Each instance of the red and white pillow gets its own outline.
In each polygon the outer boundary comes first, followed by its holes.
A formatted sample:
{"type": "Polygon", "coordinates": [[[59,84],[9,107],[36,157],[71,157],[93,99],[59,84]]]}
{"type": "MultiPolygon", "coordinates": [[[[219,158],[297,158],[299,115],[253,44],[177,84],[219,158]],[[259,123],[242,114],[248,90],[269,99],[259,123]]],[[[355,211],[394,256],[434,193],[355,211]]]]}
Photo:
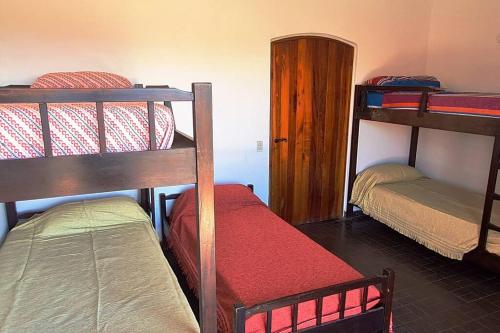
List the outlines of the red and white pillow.
{"type": "Polygon", "coordinates": [[[31,88],[51,88],[88,89],[92,88],[96,89],[103,88],[132,88],[133,86],[129,80],[122,76],[115,74],[105,72],[83,71],[78,72],[58,72],[45,74],[36,79],[36,80],[31,86],[31,88]]]}

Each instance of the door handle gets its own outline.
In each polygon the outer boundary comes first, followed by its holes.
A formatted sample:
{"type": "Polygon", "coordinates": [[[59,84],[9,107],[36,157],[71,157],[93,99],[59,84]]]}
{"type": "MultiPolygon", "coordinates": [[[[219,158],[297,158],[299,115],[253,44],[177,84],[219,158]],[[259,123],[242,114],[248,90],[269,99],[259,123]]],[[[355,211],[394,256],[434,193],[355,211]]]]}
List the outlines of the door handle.
{"type": "Polygon", "coordinates": [[[287,138],[274,138],[274,143],[287,142],[287,138]]]}

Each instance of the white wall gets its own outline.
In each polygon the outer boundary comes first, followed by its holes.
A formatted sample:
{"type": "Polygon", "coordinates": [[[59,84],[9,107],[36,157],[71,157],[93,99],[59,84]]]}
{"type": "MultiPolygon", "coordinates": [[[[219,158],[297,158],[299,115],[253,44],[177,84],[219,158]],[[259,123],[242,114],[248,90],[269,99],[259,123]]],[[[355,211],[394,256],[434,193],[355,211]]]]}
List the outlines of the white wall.
{"type": "MultiPolygon", "coordinates": [[[[188,90],[192,81],[209,81],[213,83],[214,113],[215,171],[217,182],[255,183],[258,196],[267,201],[268,185],[268,157],[270,74],[270,39],[291,34],[312,32],[336,35],[357,44],[356,83],[378,74],[420,74],[425,72],[428,41],[427,29],[430,18],[430,1],[414,0],[399,1],[377,0],[239,1],[181,1],[147,0],[68,1],[64,0],[32,1],[18,1],[0,0],[0,84],[30,84],[38,75],[52,71],[99,70],[120,73],[135,82],[151,84],[167,84],[188,90]],[[265,144],[264,152],[256,153],[256,140],[263,140],[265,144]]],[[[409,130],[402,127],[363,123],[360,141],[360,169],[381,159],[405,161],[407,156],[409,130]]],[[[189,125],[188,112],[174,105],[179,129],[186,130],[189,125]]],[[[28,202],[23,208],[31,209],[32,205],[28,202]]]]}
{"type": "MultiPolygon", "coordinates": [[[[500,92],[500,39],[500,8],[500,0],[433,0],[429,28],[428,51],[426,69],[427,73],[438,77],[449,90],[463,91],[500,92]]],[[[486,188],[493,144],[493,138],[469,134],[430,130],[422,130],[417,161],[417,166],[430,176],[483,193],[486,188]]],[[[496,188],[500,190],[500,180],[496,188]]]]}

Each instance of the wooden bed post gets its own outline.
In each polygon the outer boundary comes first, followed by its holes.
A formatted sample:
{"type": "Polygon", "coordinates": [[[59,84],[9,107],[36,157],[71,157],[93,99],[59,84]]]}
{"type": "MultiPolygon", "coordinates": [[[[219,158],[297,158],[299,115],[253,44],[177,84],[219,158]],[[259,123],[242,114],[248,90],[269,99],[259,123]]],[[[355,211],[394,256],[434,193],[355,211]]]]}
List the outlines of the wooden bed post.
{"type": "Polygon", "coordinates": [[[244,306],[241,304],[235,304],[234,307],[233,328],[233,333],[245,333],[246,314],[246,310],[244,306]]]}
{"type": "Polygon", "coordinates": [[[361,98],[361,87],[356,85],[355,90],[354,99],[353,114],[351,136],[350,155],[349,170],[348,191],[347,200],[347,205],[346,216],[349,216],[353,214],[354,205],[350,204],[354,182],[356,177],[357,161],[357,157],[359,136],[359,132],[360,120],[357,113],[362,111],[361,98]]]}
{"type": "Polygon", "coordinates": [[[196,186],[197,217],[199,247],[198,256],[199,286],[198,285],[199,294],[200,328],[203,333],[217,332],[216,297],[215,239],[214,196],[212,117],[212,92],[210,83],[194,83],[191,88],[194,94],[193,109],[194,135],[196,150],[196,175],[197,179],[196,186]]]}
{"type": "Polygon", "coordinates": [[[490,167],[488,179],[487,190],[486,190],[484,206],[481,224],[480,235],[478,244],[478,248],[481,252],[486,250],[486,246],[488,233],[490,226],[491,214],[494,200],[500,200],[500,196],[495,193],[496,182],[497,182],[498,171],[500,167],[500,135],[496,135],[495,138],[490,167]]]}
{"type": "Polygon", "coordinates": [[[18,214],[16,204],[16,202],[6,202],[5,205],[7,219],[8,225],[8,229],[10,230],[15,227],[18,222],[18,214]]]}
{"type": "Polygon", "coordinates": [[[417,149],[418,145],[419,131],[419,127],[413,126],[412,125],[411,137],[409,155],[408,165],[412,167],[415,167],[416,163],[417,149]]]}
{"type": "Polygon", "coordinates": [[[390,333],[392,310],[392,304],[394,291],[395,275],[394,271],[387,268],[383,270],[384,281],[382,284],[382,297],[384,306],[385,316],[385,328],[384,333],[390,333]]]}

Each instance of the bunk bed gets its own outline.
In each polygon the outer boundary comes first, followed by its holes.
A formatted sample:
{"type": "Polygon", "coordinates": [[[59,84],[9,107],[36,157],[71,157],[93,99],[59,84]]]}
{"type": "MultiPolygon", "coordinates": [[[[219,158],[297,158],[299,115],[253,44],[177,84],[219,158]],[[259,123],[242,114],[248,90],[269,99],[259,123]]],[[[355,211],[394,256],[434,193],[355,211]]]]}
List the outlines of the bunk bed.
{"type": "MultiPolygon", "coordinates": [[[[421,86],[404,86],[358,85],[355,88],[351,143],[350,163],[348,189],[348,204],[346,215],[351,216],[354,211],[354,205],[351,201],[355,182],[357,178],[357,157],[360,121],[364,120],[411,126],[411,136],[408,162],[408,166],[415,167],[419,132],[420,127],[426,128],[476,134],[494,137],[494,145],[490,163],[488,181],[485,196],[481,199],[482,211],[479,230],[476,241],[477,247],[465,255],[463,259],[472,261],[492,270],[500,271],[500,256],[487,251],[488,234],[500,232],[500,227],[491,221],[494,200],[500,200],[500,195],[495,193],[495,189],[500,162],[500,96],[496,94],[470,93],[452,93],[443,91],[437,87],[421,86]],[[379,102],[374,103],[374,95],[379,102]]],[[[392,212],[398,207],[387,205],[382,208],[388,212],[392,212]]],[[[416,214],[413,218],[417,219],[422,215],[416,214]]]]}
{"type": "MultiPolygon", "coordinates": [[[[153,201],[148,198],[149,188],[182,184],[195,184],[198,238],[197,236],[197,270],[200,294],[200,327],[202,332],[216,332],[215,257],[213,187],[212,114],[211,83],[193,83],[192,92],[158,86],[143,88],[140,84],[134,87],[70,89],[59,88],[34,89],[23,86],[10,86],[0,89],[0,106],[36,104],[39,114],[43,152],[43,156],[0,159],[0,202],[5,203],[10,231],[1,249],[2,256],[7,252],[10,259],[1,262],[8,266],[14,262],[17,254],[21,259],[35,254],[29,240],[18,239],[29,230],[46,230],[46,228],[32,228],[33,224],[38,224],[55,211],[64,210],[56,222],[41,225],[56,225],[55,229],[67,229],[67,225],[61,222],[67,214],[63,204],[16,227],[19,218],[16,206],[17,201],[141,188],[141,204],[149,212],[154,211],[153,201]],[[93,104],[97,119],[98,138],[96,154],[55,155],[53,145],[54,141],[48,109],[55,105],[68,105],[86,103],[93,104]],[[145,149],[141,151],[112,152],[106,149],[108,132],[105,128],[105,117],[106,103],[136,103],[142,100],[147,108],[148,141],[145,149]],[[176,131],[171,146],[166,149],[157,144],[155,113],[158,109],[154,102],[164,102],[167,106],[172,101],[193,102],[193,116],[194,140],[176,131]]],[[[180,289],[173,288],[171,295],[164,295],[165,286],[175,286],[178,281],[170,281],[173,276],[149,276],[148,266],[141,265],[145,270],[138,276],[129,270],[138,268],[134,264],[125,271],[102,271],[107,274],[106,280],[116,287],[129,274],[135,276],[130,281],[152,287],[162,287],[156,296],[157,288],[147,293],[164,299],[155,305],[147,302],[156,299],[152,297],[143,299],[135,294],[128,299],[119,299],[120,292],[111,295],[115,298],[106,305],[111,312],[124,315],[122,310],[133,303],[144,311],[152,311],[142,319],[132,316],[121,318],[125,320],[137,319],[136,325],[148,330],[148,319],[154,319],[155,325],[149,326],[153,331],[170,329],[160,325],[169,321],[160,315],[165,312],[156,307],[166,303],[165,298],[186,299],[176,294],[180,289]],[[120,275],[113,280],[113,273],[120,275]]],[[[123,206],[110,205],[101,202],[97,205],[106,205],[107,222],[114,212],[114,219],[131,219],[138,223],[129,223],[136,228],[140,226],[144,237],[150,240],[139,244],[141,248],[134,251],[120,241],[137,240],[130,230],[126,233],[130,237],[122,238],[118,230],[108,227],[96,231],[102,234],[107,232],[109,239],[100,239],[101,246],[98,251],[106,251],[107,241],[124,250],[120,260],[124,261],[142,254],[148,263],[156,262],[155,272],[161,274],[170,271],[157,242],[152,245],[151,238],[154,233],[145,226],[151,226],[151,220],[137,210],[133,203],[125,202],[126,208],[134,213],[129,217],[121,210],[123,206]]],[[[31,286],[59,302],[44,304],[53,315],[35,329],[42,329],[44,324],[49,325],[63,324],[65,312],[79,302],[70,295],[61,299],[51,293],[50,286],[65,281],[52,281],[50,276],[38,276],[28,274],[30,266],[20,270],[9,266],[16,277],[15,281],[2,281],[4,287],[23,292],[27,295],[32,291],[26,287],[31,286]],[[31,280],[23,284],[28,275],[31,280]]],[[[18,311],[20,303],[1,306],[0,316],[11,316],[14,310],[22,315],[23,311],[18,311]]],[[[54,259],[66,251],[61,246],[52,261],[46,262],[45,268],[53,264],[54,259]]],[[[178,312],[186,309],[169,307],[172,317],[179,317],[178,312]]],[[[78,276],[77,272],[72,271],[65,275],[60,272],[54,278],[78,276]]],[[[79,212],[95,203],[84,202],[77,205],[79,212]]],[[[15,299],[19,301],[26,297],[2,298],[2,302],[15,299]]],[[[48,234],[41,234],[41,239],[48,242],[48,234]]],[[[109,267],[117,267],[112,264],[117,258],[110,258],[109,267]]],[[[177,328],[182,331],[182,327],[192,329],[192,325],[181,326],[177,328]]],[[[47,313],[33,314],[26,308],[26,313],[43,316],[47,313]]],[[[80,322],[85,328],[93,323],[80,322]]],[[[104,323],[102,329],[113,329],[104,323]]],[[[69,241],[66,246],[76,245],[69,241]]],[[[84,224],[93,224],[85,219],[84,224]]],[[[38,262],[43,266],[43,258],[38,262]]],[[[123,325],[120,330],[128,330],[123,325]]],[[[184,318],[193,317],[185,314],[184,318]]],[[[15,329],[11,326],[5,329],[15,329]]]]}
{"type": "MultiPolygon", "coordinates": [[[[364,277],[349,265],[313,241],[273,213],[253,192],[253,187],[236,184],[215,185],[215,203],[217,246],[217,301],[218,331],[224,333],[233,332],[237,333],[300,332],[316,333],[321,332],[391,332],[391,310],[394,282],[394,273],[386,268],[380,276],[364,277]]],[[[160,195],[162,221],[169,225],[168,246],[174,266],[178,267],[190,289],[197,293],[197,278],[194,264],[196,259],[195,198],[193,190],[188,190],[181,194],[160,195]],[[166,201],[176,199],[169,217],[166,212],[166,201]]]]}

